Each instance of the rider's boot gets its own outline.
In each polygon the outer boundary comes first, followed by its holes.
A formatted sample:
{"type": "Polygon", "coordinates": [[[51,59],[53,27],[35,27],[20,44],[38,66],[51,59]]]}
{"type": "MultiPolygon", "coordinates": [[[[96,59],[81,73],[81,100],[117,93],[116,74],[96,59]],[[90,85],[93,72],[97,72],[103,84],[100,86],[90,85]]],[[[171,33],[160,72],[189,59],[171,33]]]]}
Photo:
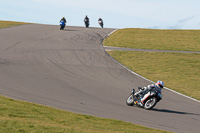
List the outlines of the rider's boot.
{"type": "Polygon", "coordinates": [[[140,106],[144,106],[143,105],[140,100],[136,101],[133,103],[136,104],[140,106]]]}
{"type": "Polygon", "coordinates": [[[140,100],[138,103],[138,105],[143,106],[143,105],[140,100]]]}

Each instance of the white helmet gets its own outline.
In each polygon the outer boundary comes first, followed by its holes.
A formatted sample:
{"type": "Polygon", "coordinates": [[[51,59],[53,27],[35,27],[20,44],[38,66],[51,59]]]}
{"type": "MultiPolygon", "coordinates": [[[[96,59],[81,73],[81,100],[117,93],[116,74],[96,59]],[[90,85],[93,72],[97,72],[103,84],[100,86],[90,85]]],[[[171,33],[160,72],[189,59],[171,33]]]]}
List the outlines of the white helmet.
{"type": "Polygon", "coordinates": [[[156,84],[157,87],[161,89],[164,87],[164,82],[159,80],[158,80],[156,84]]]}

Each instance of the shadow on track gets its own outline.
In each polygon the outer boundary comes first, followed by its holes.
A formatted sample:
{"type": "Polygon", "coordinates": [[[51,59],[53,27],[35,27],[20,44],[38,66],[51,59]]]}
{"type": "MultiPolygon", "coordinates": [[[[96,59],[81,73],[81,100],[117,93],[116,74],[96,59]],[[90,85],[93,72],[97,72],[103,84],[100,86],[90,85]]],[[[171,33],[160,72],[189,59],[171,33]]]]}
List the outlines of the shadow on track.
{"type": "Polygon", "coordinates": [[[189,113],[187,112],[176,111],[165,109],[157,109],[153,108],[152,111],[162,112],[167,113],[173,113],[178,114],[191,115],[196,115],[200,116],[200,114],[189,113]]]}
{"type": "Polygon", "coordinates": [[[65,29],[62,31],[77,31],[79,30],[75,30],[65,29]]]}

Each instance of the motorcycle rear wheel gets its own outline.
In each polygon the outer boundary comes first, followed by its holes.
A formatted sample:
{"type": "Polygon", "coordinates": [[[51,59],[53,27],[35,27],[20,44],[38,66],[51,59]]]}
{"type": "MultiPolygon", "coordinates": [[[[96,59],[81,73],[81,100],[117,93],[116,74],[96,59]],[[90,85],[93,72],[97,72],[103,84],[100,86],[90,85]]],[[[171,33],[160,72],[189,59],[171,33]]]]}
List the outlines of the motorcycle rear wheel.
{"type": "Polygon", "coordinates": [[[144,104],[144,109],[149,110],[153,108],[156,104],[157,103],[157,99],[154,97],[150,97],[144,104]]]}
{"type": "Polygon", "coordinates": [[[127,97],[126,104],[129,106],[133,106],[134,105],[134,101],[132,93],[128,98],[127,97]]]}

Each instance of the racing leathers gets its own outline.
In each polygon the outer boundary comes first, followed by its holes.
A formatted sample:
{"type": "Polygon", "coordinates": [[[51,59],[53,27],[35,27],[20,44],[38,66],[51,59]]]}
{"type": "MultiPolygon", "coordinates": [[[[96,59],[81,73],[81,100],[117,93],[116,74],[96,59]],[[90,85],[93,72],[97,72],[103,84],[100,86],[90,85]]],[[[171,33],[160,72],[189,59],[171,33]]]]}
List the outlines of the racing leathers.
{"type": "Polygon", "coordinates": [[[86,16],[84,20],[84,22],[89,24],[89,18],[86,16]]]}

